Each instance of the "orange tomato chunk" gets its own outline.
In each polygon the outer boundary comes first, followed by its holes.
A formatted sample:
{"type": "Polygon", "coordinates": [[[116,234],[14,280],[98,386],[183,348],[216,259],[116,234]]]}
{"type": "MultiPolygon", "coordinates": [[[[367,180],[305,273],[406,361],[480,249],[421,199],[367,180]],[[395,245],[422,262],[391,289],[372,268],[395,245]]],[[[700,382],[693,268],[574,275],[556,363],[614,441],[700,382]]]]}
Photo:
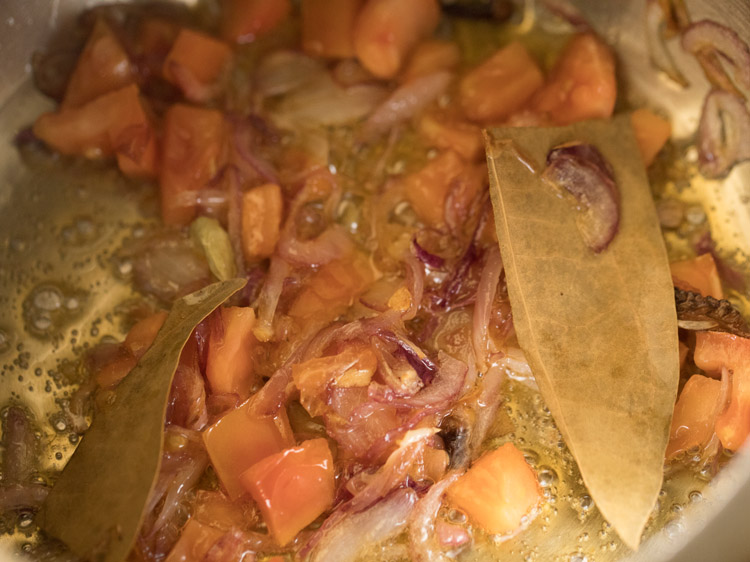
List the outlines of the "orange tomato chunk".
{"type": "Polygon", "coordinates": [[[669,460],[688,450],[698,447],[702,448],[708,443],[714,433],[714,420],[721,387],[721,381],[700,375],[693,375],[684,386],[675,407],[670,430],[670,435],[665,457],[669,460]]]}
{"type": "Polygon", "coordinates": [[[507,443],[499,448],[484,454],[447,491],[447,495],[452,504],[466,513],[488,533],[497,534],[513,532],[521,526],[522,518],[531,514],[541,499],[541,490],[536,475],[525,459],[522,453],[511,443],[507,443]]]}
{"type": "Polygon", "coordinates": [[[224,163],[226,128],[223,115],[217,110],[201,108],[177,104],[169,108],[165,116],[162,167],[159,180],[160,188],[162,220],[168,225],[186,225],[194,218],[196,211],[196,195],[219,171],[224,163]]]}
{"type": "Polygon", "coordinates": [[[125,339],[124,344],[136,358],[140,358],[151,345],[155,339],[158,332],[166,320],[167,315],[167,311],[159,311],[137,322],[129,331],[125,339]]]}
{"type": "Polygon", "coordinates": [[[714,259],[710,253],[706,253],[694,258],[671,263],[670,267],[672,278],[674,285],[681,289],[697,292],[704,296],[711,296],[718,299],[723,299],[723,292],[717,267],[714,259]]]}
{"type": "Polygon", "coordinates": [[[669,121],[647,109],[642,108],[634,111],[631,115],[631,122],[639,148],[641,152],[645,166],[648,167],[653,161],[656,156],[669,139],[671,135],[671,125],[669,121]]]}
{"type": "Polygon", "coordinates": [[[434,39],[429,39],[420,43],[416,46],[399,78],[401,82],[405,83],[416,77],[423,76],[439,71],[444,70],[453,71],[459,64],[461,59],[460,55],[460,51],[456,43],[450,41],[434,39]]]}
{"type": "Polygon", "coordinates": [[[104,19],[98,18],[83,50],[77,61],[75,69],[71,75],[61,104],[61,108],[67,109],[81,106],[104,94],[119,89],[136,81],[136,74],[133,66],[125,50],[111,28],[104,19]]]}
{"type": "Polygon", "coordinates": [[[235,393],[242,399],[248,398],[253,387],[259,380],[254,371],[254,360],[253,351],[258,342],[252,332],[255,324],[254,310],[249,307],[225,307],[220,309],[212,320],[212,328],[208,343],[206,362],[206,376],[213,393],[235,393]]]}
{"type": "Polygon", "coordinates": [[[545,85],[534,97],[532,105],[535,110],[545,114],[554,124],[565,125],[586,119],[607,118],[611,116],[615,105],[617,90],[614,57],[609,47],[593,33],[583,33],[575,36],[567,45],[552,69],[545,85]]]}
{"type": "Polygon", "coordinates": [[[312,522],[333,504],[335,485],[333,459],[327,441],[321,438],[303,442],[300,446],[287,449],[264,459],[241,474],[241,483],[257,503],[270,532],[278,544],[285,545],[301,530],[312,522]]]}
{"type": "Polygon", "coordinates": [[[243,194],[242,207],[241,232],[243,252],[246,260],[251,262],[270,257],[273,253],[279,239],[283,208],[283,199],[281,188],[275,184],[265,184],[249,190],[243,194]]]}
{"type": "Polygon", "coordinates": [[[213,97],[212,89],[218,83],[232,56],[232,50],[227,44],[208,35],[188,29],[182,29],[179,33],[164,62],[163,69],[163,77],[178,86],[183,92],[187,98],[193,101],[205,101],[213,97]]]}
{"type": "Polygon", "coordinates": [[[472,120],[484,123],[502,120],[521,108],[542,85],[544,80],[543,74],[537,64],[526,49],[521,43],[514,41],[498,51],[485,61],[464,76],[459,85],[459,100],[465,114],[472,120]]]}
{"type": "Polygon", "coordinates": [[[443,150],[451,149],[458,153],[462,158],[468,161],[477,161],[484,157],[484,143],[480,127],[454,116],[444,113],[429,112],[424,114],[418,122],[418,129],[420,134],[430,145],[443,150]]]}
{"type": "Polygon", "coordinates": [[[346,58],[354,56],[354,26],[356,17],[364,0],[302,0],[301,4],[302,26],[302,44],[305,51],[314,56],[337,58],[346,58]]]}
{"type": "Polygon", "coordinates": [[[220,481],[230,496],[235,499],[245,494],[246,490],[240,480],[240,475],[257,462],[295,444],[285,411],[281,409],[276,416],[259,416],[251,414],[249,401],[247,401],[225,415],[203,432],[203,439],[212,464],[220,481]]]}
{"type": "Polygon", "coordinates": [[[226,40],[242,44],[252,42],[260,36],[267,34],[288,18],[291,11],[291,0],[222,0],[221,5],[222,10],[221,21],[221,35],[226,40]]]}
{"type": "Polygon", "coordinates": [[[735,451],[741,447],[750,433],[750,339],[723,332],[697,332],[694,359],[696,365],[711,375],[719,376],[724,368],[729,369],[731,376],[731,387],[729,404],[717,419],[715,427],[716,433],[725,448],[735,451]]]}
{"type": "Polygon", "coordinates": [[[368,0],[360,11],[355,25],[354,40],[355,51],[359,60],[366,69],[379,78],[391,78],[396,76],[414,46],[423,38],[431,35],[439,22],[440,10],[437,0],[410,0],[406,2],[399,0],[368,0]]]}

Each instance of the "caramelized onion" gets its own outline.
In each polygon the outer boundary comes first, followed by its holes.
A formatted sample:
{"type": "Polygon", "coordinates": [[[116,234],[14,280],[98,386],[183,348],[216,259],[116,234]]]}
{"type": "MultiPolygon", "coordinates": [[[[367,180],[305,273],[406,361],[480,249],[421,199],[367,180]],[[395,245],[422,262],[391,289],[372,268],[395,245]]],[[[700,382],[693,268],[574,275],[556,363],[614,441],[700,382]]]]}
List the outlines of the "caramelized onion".
{"type": "Polygon", "coordinates": [[[698,145],[699,167],[702,174],[707,177],[714,178],[720,178],[726,176],[735,164],[750,159],[750,115],[743,99],[729,92],[720,90],[712,90],[705,99],[698,130],[698,145]]]}
{"type": "Polygon", "coordinates": [[[441,257],[431,253],[424,249],[418,242],[416,236],[412,239],[412,244],[416,256],[421,262],[433,269],[438,269],[444,266],[445,260],[441,257]]]}
{"type": "Polygon", "coordinates": [[[264,96],[273,96],[286,94],[299,88],[316,77],[324,73],[325,69],[319,60],[314,59],[304,54],[288,50],[274,52],[264,57],[258,66],[255,77],[255,82],[258,93],[264,96]]]}
{"type": "Polygon", "coordinates": [[[719,88],[735,94],[741,94],[728,77],[723,65],[725,62],[732,70],[732,76],[736,85],[747,91],[750,90],[750,48],[733,30],[712,20],[703,20],[692,24],[683,31],[682,40],[682,45],[685,50],[695,56],[701,64],[710,82],[719,88]]]}
{"type": "Polygon", "coordinates": [[[284,235],[279,241],[277,250],[280,256],[291,264],[309,266],[317,266],[325,264],[350,254],[354,249],[354,243],[348,233],[342,226],[334,224],[317,237],[311,240],[302,241],[294,237],[284,235]]]}
{"type": "Polygon", "coordinates": [[[660,0],[647,0],[645,12],[646,22],[646,31],[647,45],[651,62],[654,66],[681,87],[687,87],[690,83],[676,65],[674,59],[665,42],[666,27],[667,23],[665,19],[660,0]]]}
{"type": "Polygon", "coordinates": [[[418,501],[412,514],[408,529],[409,544],[412,560],[426,562],[448,562],[453,559],[445,554],[438,543],[436,529],[436,519],[442,503],[442,497],[445,492],[460,476],[461,472],[453,472],[431,486],[428,492],[418,501]]]}
{"type": "Polygon", "coordinates": [[[487,358],[489,351],[489,326],[493,304],[501,275],[503,271],[503,264],[498,246],[493,246],[488,253],[481,275],[477,291],[473,314],[472,339],[477,365],[480,371],[485,371],[487,367],[487,358]]]}
{"type": "Polygon", "coordinates": [[[547,158],[547,166],[542,176],[545,180],[565,190],[575,197],[583,211],[577,216],[577,225],[586,245],[597,254],[606,249],[616,234],[619,226],[619,194],[611,167],[596,147],[588,144],[576,143],[561,146],[550,151],[547,158]]]}
{"type": "Polygon", "coordinates": [[[258,300],[258,318],[253,331],[257,339],[261,341],[270,341],[273,336],[273,320],[278,302],[282,292],[285,279],[290,274],[291,270],[288,263],[280,257],[274,256],[271,260],[269,271],[262,288],[258,300]]]}

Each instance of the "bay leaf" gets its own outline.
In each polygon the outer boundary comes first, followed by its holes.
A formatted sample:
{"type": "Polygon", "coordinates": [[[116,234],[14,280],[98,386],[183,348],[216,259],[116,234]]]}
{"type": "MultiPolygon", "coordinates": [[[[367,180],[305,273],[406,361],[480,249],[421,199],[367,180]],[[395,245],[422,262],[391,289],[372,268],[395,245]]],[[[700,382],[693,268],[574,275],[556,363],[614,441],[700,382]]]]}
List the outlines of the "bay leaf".
{"type": "Polygon", "coordinates": [[[514,326],[542,395],[578,465],[584,481],[599,510],[629,547],[636,549],[662,484],[664,456],[679,377],[676,316],[673,289],[667,256],[645,171],[627,114],[607,121],[591,121],[557,128],[494,128],[485,133],[491,189],[497,233],[505,268],[514,326]],[[586,246],[576,226],[576,213],[569,200],[540,178],[549,149],[573,141],[594,144],[611,164],[620,194],[620,230],[606,249],[597,255],[586,246]]]}
{"type": "Polygon", "coordinates": [[[143,520],[145,507],[158,475],[161,461],[167,398],[182,349],[196,325],[246,283],[242,278],[213,284],[177,300],[152,345],[136,366],[117,388],[114,402],[98,414],[49,494],[41,512],[41,525],[46,532],[64,542],[72,551],[83,559],[99,562],[120,562],[125,560],[132,547],[143,520]]]}

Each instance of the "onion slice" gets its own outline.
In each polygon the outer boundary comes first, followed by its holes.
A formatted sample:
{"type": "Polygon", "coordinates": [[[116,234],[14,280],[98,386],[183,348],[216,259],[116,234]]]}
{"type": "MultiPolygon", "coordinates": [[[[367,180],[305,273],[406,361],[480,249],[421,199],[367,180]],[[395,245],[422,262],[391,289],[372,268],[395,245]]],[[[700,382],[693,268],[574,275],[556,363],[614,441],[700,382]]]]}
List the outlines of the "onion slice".
{"type": "Polygon", "coordinates": [[[487,358],[489,351],[489,324],[491,316],[492,308],[500,278],[503,271],[503,263],[498,246],[494,246],[488,253],[481,275],[477,290],[477,294],[473,312],[472,339],[477,365],[480,371],[484,372],[487,368],[487,358]]]}
{"type": "Polygon", "coordinates": [[[697,58],[710,82],[719,88],[738,95],[742,95],[734,85],[750,92],[750,48],[733,30],[712,20],[703,20],[692,24],[684,30],[682,37],[682,47],[697,58]],[[724,63],[728,64],[732,71],[733,83],[726,73],[724,63]]]}
{"type": "Polygon", "coordinates": [[[586,245],[595,253],[599,253],[606,249],[618,231],[619,223],[619,193],[611,167],[596,147],[590,144],[577,143],[565,145],[552,149],[547,157],[547,166],[542,176],[545,181],[565,190],[575,197],[583,210],[577,217],[577,226],[586,245]]]}
{"type": "Polygon", "coordinates": [[[436,540],[436,519],[442,503],[442,497],[445,492],[460,476],[462,472],[453,472],[432,486],[424,497],[419,500],[412,514],[408,530],[410,552],[413,560],[429,562],[448,562],[452,559],[443,552],[436,540]]]}
{"type": "Polygon", "coordinates": [[[667,30],[668,22],[666,22],[659,0],[647,0],[645,12],[647,45],[651,63],[656,68],[661,71],[678,85],[684,88],[689,86],[689,82],[677,66],[665,42],[665,37],[667,30]]]}
{"type": "Polygon", "coordinates": [[[712,90],[705,99],[698,130],[698,147],[699,169],[704,176],[711,178],[721,178],[726,176],[735,164],[750,159],[750,115],[743,99],[729,92],[720,90],[712,90]]]}

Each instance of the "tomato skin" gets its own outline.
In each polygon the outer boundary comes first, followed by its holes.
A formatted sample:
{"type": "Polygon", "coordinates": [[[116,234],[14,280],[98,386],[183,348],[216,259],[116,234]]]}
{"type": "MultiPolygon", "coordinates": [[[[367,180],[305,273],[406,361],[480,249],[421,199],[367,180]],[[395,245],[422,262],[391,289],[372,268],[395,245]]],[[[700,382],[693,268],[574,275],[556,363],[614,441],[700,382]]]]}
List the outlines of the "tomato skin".
{"type": "Polygon", "coordinates": [[[98,18],[69,80],[64,97],[61,103],[61,108],[68,109],[82,106],[102,95],[136,82],[136,72],[125,50],[109,25],[104,19],[98,18]]]}
{"type": "Polygon", "coordinates": [[[232,50],[227,44],[208,35],[188,29],[181,29],[164,62],[162,73],[165,79],[179,87],[185,96],[192,101],[199,102],[207,101],[214,95],[216,87],[232,58],[232,50]]]}
{"type": "Polygon", "coordinates": [[[709,441],[714,433],[714,416],[720,392],[721,382],[711,378],[700,375],[693,375],[686,383],[675,406],[670,432],[670,437],[666,452],[666,459],[671,460],[684,452],[697,447],[704,447],[709,441]]]}
{"type": "Polygon", "coordinates": [[[301,530],[312,522],[333,504],[335,485],[333,459],[327,441],[322,438],[304,441],[300,446],[290,448],[259,461],[240,476],[240,480],[258,505],[269,530],[278,544],[284,546],[301,530]]]}
{"type": "Polygon", "coordinates": [[[716,433],[724,447],[733,451],[739,450],[750,434],[750,339],[723,332],[697,332],[694,359],[695,364],[712,376],[720,376],[723,369],[729,369],[731,376],[731,387],[728,407],[717,417],[715,428],[716,433]]]}
{"type": "Polygon", "coordinates": [[[222,113],[216,110],[195,107],[182,104],[177,104],[170,107],[165,115],[162,166],[159,179],[160,187],[162,220],[169,225],[187,225],[196,216],[196,194],[219,172],[226,160],[226,148],[227,128],[222,113]]]}
{"type": "Polygon", "coordinates": [[[674,285],[679,288],[690,291],[698,292],[703,296],[710,296],[719,299],[723,299],[723,292],[719,275],[715,260],[710,253],[706,253],[694,258],[671,263],[670,268],[674,285]]]}
{"type": "Polygon", "coordinates": [[[216,329],[212,329],[208,344],[206,363],[206,377],[213,393],[235,393],[243,400],[249,397],[252,388],[260,381],[255,372],[253,351],[258,342],[252,332],[255,324],[254,310],[249,307],[223,307],[211,319],[212,323],[217,323],[216,329]]]}
{"type": "Polygon", "coordinates": [[[557,125],[566,125],[587,119],[608,118],[612,115],[616,99],[617,89],[614,56],[608,46],[593,33],[583,33],[575,36],[568,44],[551,71],[546,84],[535,96],[531,104],[534,111],[544,115],[557,125]]]}
{"type": "Polygon", "coordinates": [[[203,439],[212,464],[220,480],[230,497],[236,499],[245,494],[246,490],[240,479],[240,475],[257,462],[270,455],[277,453],[295,444],[285,411],[281,410],[274,416],[258,416],[251,413],[251,401],[250,399],[221,418],[203,432],[203,439]]]}

